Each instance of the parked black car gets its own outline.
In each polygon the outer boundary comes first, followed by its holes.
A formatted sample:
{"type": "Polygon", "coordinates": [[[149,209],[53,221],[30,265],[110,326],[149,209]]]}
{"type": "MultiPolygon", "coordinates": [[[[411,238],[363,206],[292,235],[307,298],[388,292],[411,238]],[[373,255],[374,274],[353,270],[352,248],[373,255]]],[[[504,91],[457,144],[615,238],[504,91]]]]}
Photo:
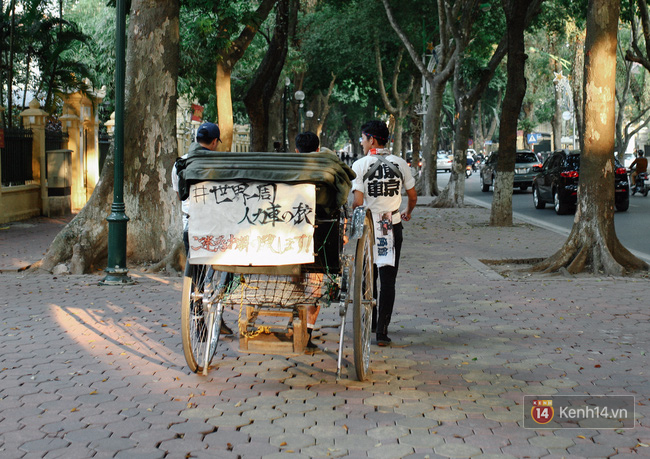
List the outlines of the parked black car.
{"type": "MultiPolygon", "coordinates": [[[[553,203],[556,214],[564,214],[575,211],[577,203],[577,194],[579,177],[580,151],[559,150],[554,152],[544,163],[541,169],[534,179],[533,184],[533,201],[536,208],[541,209],[545,208],[546,203],[553,203]]],[[[625,168],[615,158],[615,208],[619,211],[626,211],[629,207],[629,184],[625,168]]]]}
{"type": "MultiPolygon", "coordinates": [[[[514,187],[518,188],[522,191],[526,191],[531,185],[536,173],[533,169],[534,166],[540,166],[542,164],[533,152],[525,150],[521,150],[516,152],[515,164],[514,187]]],[[[496,174],[496,170],[498,158],[498,153],[494,152],[488,157],[480,171],[480,187],[483,192],[488,192],[490,187],[494,185],[494,181],[496,174]]]]}

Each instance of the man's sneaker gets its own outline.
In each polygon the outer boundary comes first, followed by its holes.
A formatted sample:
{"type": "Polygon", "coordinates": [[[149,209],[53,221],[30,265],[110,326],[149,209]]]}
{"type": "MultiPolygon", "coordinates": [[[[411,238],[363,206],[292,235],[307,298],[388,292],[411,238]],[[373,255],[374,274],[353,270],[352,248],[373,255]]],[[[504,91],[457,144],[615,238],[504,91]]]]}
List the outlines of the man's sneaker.
{"type": "Polygon", "coordinates": [[[377,334],[377,345],[383,347],[387,346],[391,343],[391,339],[385,334],[377,334]]]}
{"type": "Polygon", "coordinates": [[[234,334],[233,330],[228,327],[222,319],[220,327],[220,334],[226,336],[230,336],[234,334]]]}

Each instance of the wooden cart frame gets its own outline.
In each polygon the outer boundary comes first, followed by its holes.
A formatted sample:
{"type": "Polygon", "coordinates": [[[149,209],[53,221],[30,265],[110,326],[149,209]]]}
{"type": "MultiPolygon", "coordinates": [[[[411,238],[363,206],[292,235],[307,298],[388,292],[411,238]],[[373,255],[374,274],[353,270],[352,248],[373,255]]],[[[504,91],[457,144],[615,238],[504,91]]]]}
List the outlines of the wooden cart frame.
{"type": "MultiPolygon", "coordinates": [[[[340,330],[338,348],[337,377],[341,375],[346,317],[350,304],[353,311],[353,357],[357,380],[367,380],[369,370],[372,311],[375,306],[373,287],[374,230],[371,212],[363,207],[356,208],[350,217],[343,205],[337,212],[318,212],[315,220],[314,247],[321,262],[278,266],[225,266],[194,264],[188,259],[184,274],[181,308],[181,333],[185,358],[191,370],[206,375],[217,350],[222,314],[226,305],[240,304],[240,350],[250,351],[251,337],[263,334],[280,333],[291,343],[294,353],[302,353],[307,341],[306,305],[318,300],[315,291],[326,292],[329,302],[339,302],[340,330]],[[286,324],[260,325],[257,321],[263,316],[283,317],[286,324]],[[274,282],[272,293],[264,293],[263,286],[274,282]],[[303,280],[313,274],[321,274],[313,277],[308,287],[303,280]],[[345,252],[343,240],[348,239],[345,252]]],[[[279,353],[272,339],[257,340],[254,352],[279,353]]]]}

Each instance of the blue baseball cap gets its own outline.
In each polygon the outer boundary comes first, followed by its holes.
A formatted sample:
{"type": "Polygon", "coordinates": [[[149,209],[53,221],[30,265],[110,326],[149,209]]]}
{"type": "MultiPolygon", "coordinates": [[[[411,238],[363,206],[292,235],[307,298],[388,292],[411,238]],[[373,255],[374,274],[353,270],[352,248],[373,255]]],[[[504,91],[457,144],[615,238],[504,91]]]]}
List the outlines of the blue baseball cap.
{"type": "Polygon", "coordinates": [[[201,124],[197,130],[196,137],[197,141],[210,142],[217,138],[220,142],[220,131],[219,127],[215,124],[210,122],[206,122],[201,124]]]}

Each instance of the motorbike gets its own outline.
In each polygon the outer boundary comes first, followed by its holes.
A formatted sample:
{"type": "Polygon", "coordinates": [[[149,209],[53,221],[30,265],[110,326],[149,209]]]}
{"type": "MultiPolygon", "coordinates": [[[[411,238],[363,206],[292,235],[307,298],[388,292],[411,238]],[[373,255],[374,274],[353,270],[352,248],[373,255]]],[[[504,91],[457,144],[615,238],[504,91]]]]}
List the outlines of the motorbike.
{"type": "Polygon", "coordinates": [[[472,166],[467,164],[465,174],[468,179],[472,174],[472,166]]]}
{"type": "MultiPolygon", "coordinates": [[[[648,175],[645,171],[637,175],[635,179],[635,185],[632,187],[630,189],[632,195],[635,195],[637,192],[642,194],[644,197],[648,195],[649,190],[648,185],[645,184],[648,179],[648,175]]],[[[632,171],[630,169],[630,174],[632,171]]]]}

